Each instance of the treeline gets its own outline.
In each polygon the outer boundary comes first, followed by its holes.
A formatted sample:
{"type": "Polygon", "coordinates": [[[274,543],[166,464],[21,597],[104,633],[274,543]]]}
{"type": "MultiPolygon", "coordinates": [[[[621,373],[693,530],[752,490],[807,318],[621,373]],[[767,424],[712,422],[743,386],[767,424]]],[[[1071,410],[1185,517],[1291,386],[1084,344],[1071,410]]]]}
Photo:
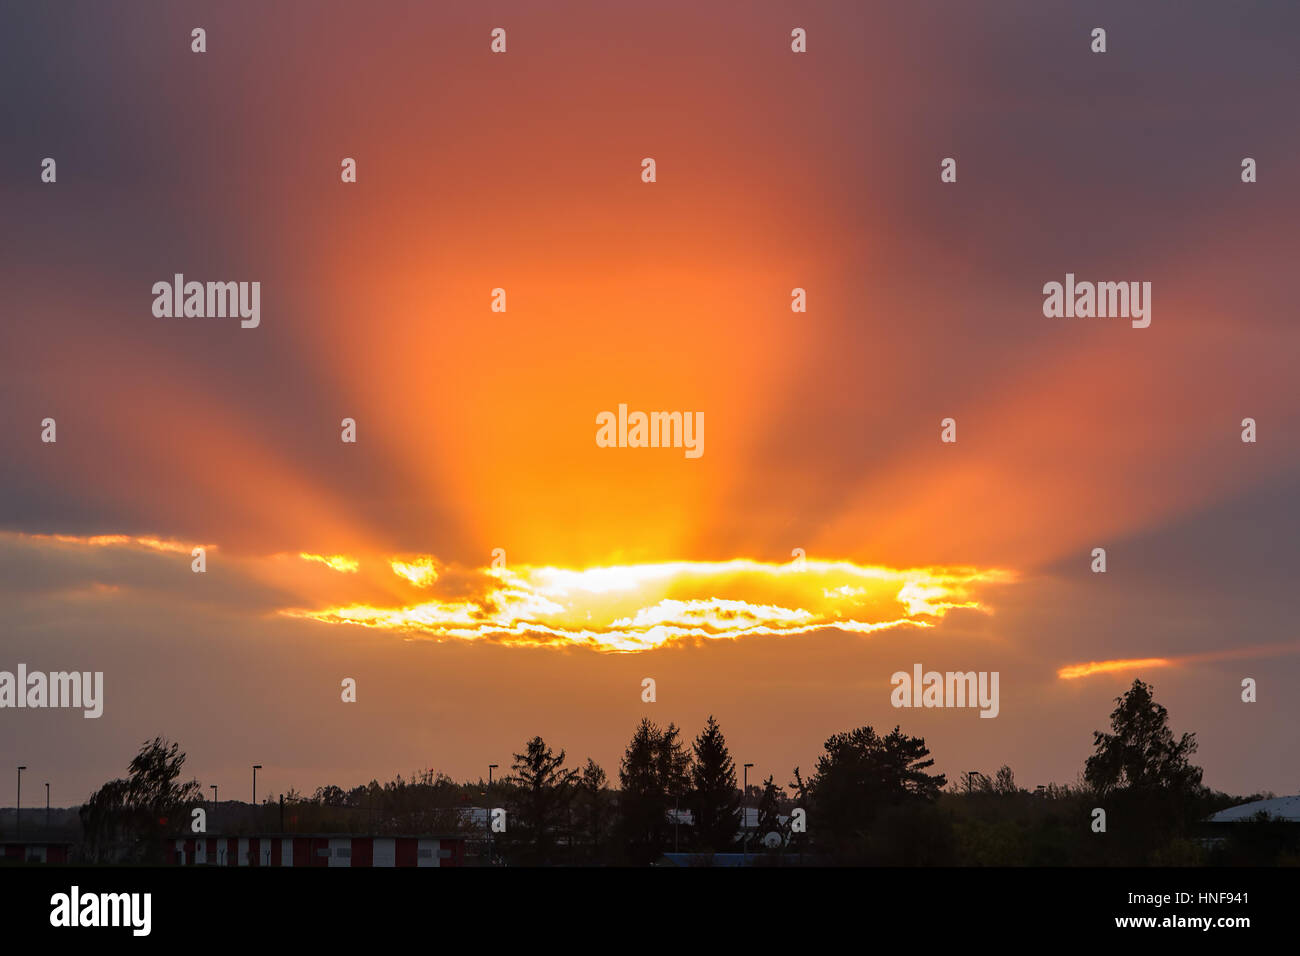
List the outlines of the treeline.
{"type": "Polygon", "coordinates": [[[1244,800],[1208,790],[1191,758],[1197,747],[1194,733],[1175,738],[1150,686],[1136,680],[1110,715],[1111,731],[1094,733],[1094,750],[1073,785],[1024,790],[1009,767],[951,781],[930,771],[934,763],[923,738],[862,727],[829,737],[810,774],[793,767],[789,782],[755,781],[743,795],[722,729],[713,716],[692,740],[679,727],[641,720],[622,757],[614,783],[594,760],[568,767],[568,755],[535,736],[514,757],[509,772],[499,780],[458,783],[432,770],[348,790],[325,785],[308,797],[293,791],[259,806],[203,803],[199,781],[179,782],[185,754],[162,738],[145,745],[129,767],[130,777],[105,784],[82,808],[85,856],[92,860],[156,860],[166,835],[188,832],[193,809],[206,808],[211,833],[326,832],[463,835],[477,859],[512,865],[648,865],[675,851],[690,855],[685,862],[708,865],[722,853],[746,853],[755,863],[869,865],[1168,865],[1300,863],[1295,824],[1241,823],[1214,834],[1202,823],[1209,814],[1244,800]],[[504,809],[504,829],[492,828],[492,808],[504,809]]]}

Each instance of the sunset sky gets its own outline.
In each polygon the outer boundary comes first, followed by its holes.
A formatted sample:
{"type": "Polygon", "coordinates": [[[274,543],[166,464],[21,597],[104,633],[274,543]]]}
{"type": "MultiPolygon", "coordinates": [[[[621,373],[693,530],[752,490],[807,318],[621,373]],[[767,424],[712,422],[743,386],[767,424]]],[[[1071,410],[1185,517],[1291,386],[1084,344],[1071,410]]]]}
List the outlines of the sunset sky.
{"type": "Polygon", "coordinates": [[[60,805],[80,802],[156,734],[180,741],[190,775],[247,800],[255,762],[260,794],[364,783],[427,768],[476,779],[539,734],[578,765],[590,755],[616,780],[619,756],[642,715],[695,735],[713,713],[752,781],[810,771],[827,736],[865,724],[922,735],[949,776],[1010,764],[1020,784],[1073,783],[1117,697],[1138,677],[1152,682],[1176,733],[1196,731],[1207,785],[1236,793],[1300,793],[1299,417],[1294,279],[1300,244],[1300,128],[1295,121],[1300,6],[1275,4],[1007,2],[991,14],[964,3],[515,3],[385,3],[263,3],[7,5],[0,18],[0,669],[104,671],[104,717],[69,711],[0,710],[0,770],[24,763],[60,805]],[[704,454],[596,446],[596,415],[619,407],[704,412],[704,454]],[[891,673],[924,669],[1000,672],[1000,713],[890,707],[891,673]],[[261,282],[260,327],[225,318],[154,318],[151,285],[181,272],[188,280],[261,282]],[[1043,317],[1043,283],[1079,279],[1152,282],[1152,321],[1043,317]],[[491,28],[507,29],[508,53],[489,52],[491,28]],[[1242,157],[1258,160],[1259,182],[1241,183],[1242,157]],[[1095,26],[1107,28],[1109,52],[1089,52],[1095,26]],[[790,52],[792,28],[807,29],[808,53],[790,52]],[[1240,701],[1242,678],[1258,680],[1258,703],[1240,701]],[[957,159],[957,183],[940,183],[942,158],[957,159]],[[358,703],[340,702],[342,678],[357,680],[358,703]],[[207,547],[207,572],[191,572],[192,547],[207,547]],[[340,182],[342,158],[357,159],[357,183],[340,182]],[[41,183],[42,158],[57,159],[57,183],[41,183]],[[957,420],[957,443],[939,442],[943,418],[957,420]],[[1089,571],[1094,547],[1107,549],[1107,573],[1089,571]],[[1258,442],[1240,441],[1242,418],[1257,420],[1258,442]],[[195,26],[207,29],[207,53],[189,50],[195,26]],[[807,289],[808,312],[790,311],[793,288],[807,289]],[[57,420],[57,443],[41,442],[43,418],[57,420]],[[641,182],[642,158],[656,159],[657,182],[641,182]]]}

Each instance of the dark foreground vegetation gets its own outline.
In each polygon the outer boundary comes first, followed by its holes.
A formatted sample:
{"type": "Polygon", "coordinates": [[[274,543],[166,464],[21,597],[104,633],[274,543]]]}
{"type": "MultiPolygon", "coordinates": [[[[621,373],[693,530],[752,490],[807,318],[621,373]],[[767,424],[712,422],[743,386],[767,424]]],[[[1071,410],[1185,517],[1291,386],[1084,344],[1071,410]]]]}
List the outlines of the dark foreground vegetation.
{"type": "Polygon", "coordinates": [[[198,809],[211,834],[308,833],[432,834],[465,837],[471,860],[516,865],[649,865],[678,850],[673,859],[687,865],[719,864],[723,854],[743,853],[750,865],[1022,866],[1175,865],[1295,865],[1300,863],[1300,824],[1262,821],[1216,826],[1204,822],[1215,811],[1269,794],[1235,797],[1207,789],[1194,763],[1195,734],[1175,736],[1149,685],[1136,680],[1110,714],[1110,731],[1094,733],[1094,750],[1072,785],[1021,789],[1010,767],[953,781],[930,771],[934,762],[922,738],[864,727],[831,736],[810,773],[793,767],[790,781],[779,785],[771,776],[742,792],[722,730],[713,717],[691,742],[672,723],[664,729],[645,719],[634,731],[613,781],[592,759],[570,768],[565,750],[556,751],[538,736],[528,741],[500,780],[458,783],[433,771],[354,788],[320,787],[310,797],[293,791],[257,806],[230,801],[210,804],[198,780],[181,781],[185,753],[162,737],[145,744],[129,765],[127,777],[103,784],[80,810],[78,827],[67,835],[77,862],[157,863],[167,838],[190,835],[198,809]],[[505,831],[491,832],[491,808],[505,809],[505,831]]]}

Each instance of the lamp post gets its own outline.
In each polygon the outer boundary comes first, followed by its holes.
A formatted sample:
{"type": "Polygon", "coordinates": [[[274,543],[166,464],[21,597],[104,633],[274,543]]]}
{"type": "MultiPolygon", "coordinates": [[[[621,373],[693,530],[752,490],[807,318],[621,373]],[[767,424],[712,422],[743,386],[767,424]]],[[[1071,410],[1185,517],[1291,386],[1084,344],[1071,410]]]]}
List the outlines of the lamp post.
{"type": "Polygon", "coordinates": [[[47,796],[46,805],[46,814],[45,825],[48,838],[48,833],[50,826],[50,785],[47,781],[45,785],[47,796]]]}
{"type": "Polygon", "coordinates": [[[262,765],[253,765],[252,769],[253,773],[253,797],[252,802],[255,808],[256,806],[256,778],[257,770],[262,769],[262,765]]]}
{"type": "MultiPolygon", "coordinates": [[[[491,828],[491,806],[485,807],[485,823],[488,833],[488,864],[491,865],[492,861],[493,840],[491,828]]],[[[485,802],[490,804],[490,789],[492,785],[492,771],[500,766],[496,764],[489,764],[488,792],[484,795],[489,798],[485,802]]]]}
{"type": "Polygon", "coordinates": [[[748,789],[747,786],[747,773],[749,768],[754,766],[753,762],[743,764],[744,778],[744,787],[742,795],[742,862],[747,861],[747,847],[749,831],[748,825],[747,802],[748,789]]]}
{"type": "Polygon", "coordinates": [[[28,768],[24,765],[17,767],[17,795],[15,813],[15,828],[17,837],[21,837],[21,819],[20,815],[21,805],[21,772],[28,768]]]}

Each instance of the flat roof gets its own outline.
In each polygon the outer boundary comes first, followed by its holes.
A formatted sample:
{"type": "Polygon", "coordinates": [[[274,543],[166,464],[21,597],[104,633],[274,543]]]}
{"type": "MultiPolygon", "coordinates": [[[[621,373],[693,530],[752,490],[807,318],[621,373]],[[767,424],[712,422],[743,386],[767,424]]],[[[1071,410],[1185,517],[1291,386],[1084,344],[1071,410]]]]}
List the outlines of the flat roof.
{"type": "Polygon", "coordinates": [[[165,840],[182,839],[286,839],[290,838],[331,839],[357,838],[384,839],[431,839],[446,840],[467,839],[467,834],[379,834],[344,832],[328,833],[298,833],[249,833],[245,834],[235,833],[224,834],[220,833],[185,833],[164,837],[165,840]]]}
{"type": "Polygon", "coordinates": [[[1218,823],[1248,822],[1261,813],[1266,814],[1269,819],[1290,822],[1300,822],[1300,795],[1296,795],[1256,801],[1228,808],[1210,816],[1207,822],[1218,823]]]}

